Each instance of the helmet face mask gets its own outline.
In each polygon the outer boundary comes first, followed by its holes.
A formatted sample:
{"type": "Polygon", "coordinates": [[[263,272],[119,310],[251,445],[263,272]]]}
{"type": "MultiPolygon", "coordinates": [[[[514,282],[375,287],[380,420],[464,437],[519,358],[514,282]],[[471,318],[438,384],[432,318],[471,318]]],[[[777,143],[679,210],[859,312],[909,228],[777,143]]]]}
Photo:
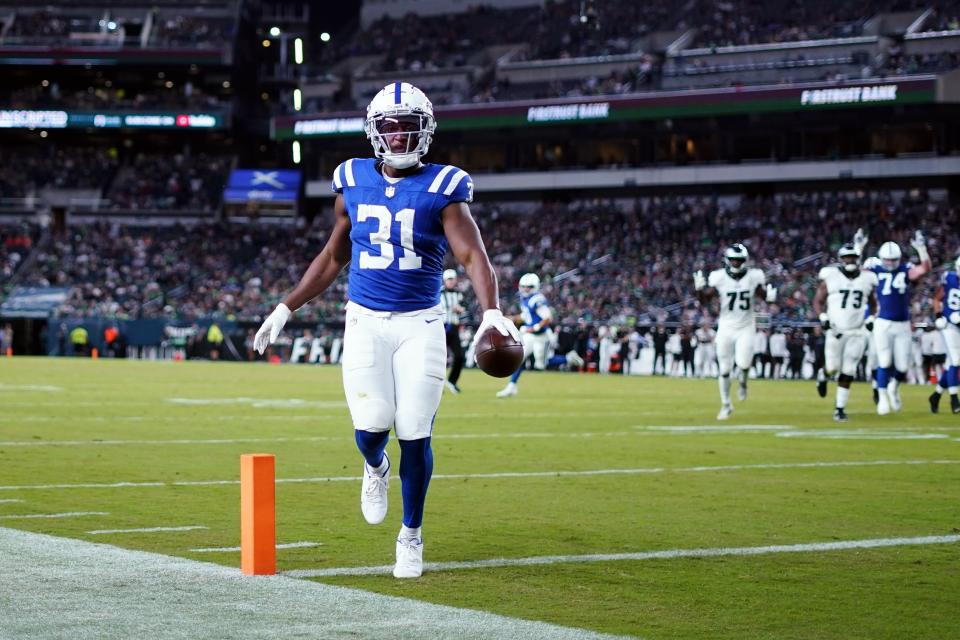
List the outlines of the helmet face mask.
{"type": "Polygon", "coordinates": [[[725,267],[728,273],[733,276],[739,276],[746,272],[747,269],[746,264],[749,257],[748,251],[744,245],[737,243],[727,248],[724,254],[724,261],[725,267]]]}
{"type": "Polygon", "coordinates": [[[849,275],[856,274],[860,269],[860,261],[861,257],[859,252],[853,244],[845,244],[838,252],[838,257],[840,261],[842,270],[849,275]]]}
{"type": "Polygon", "coordinates": [[[385,164],[397,169],[404,169],[416,166],[427,152],[436,128],[432,104],[422,91],[407,83],[393,83],[383,88],[371,101],[368,107],[364,130],[373,147],[376,157],[382,159],[385,164]]]}

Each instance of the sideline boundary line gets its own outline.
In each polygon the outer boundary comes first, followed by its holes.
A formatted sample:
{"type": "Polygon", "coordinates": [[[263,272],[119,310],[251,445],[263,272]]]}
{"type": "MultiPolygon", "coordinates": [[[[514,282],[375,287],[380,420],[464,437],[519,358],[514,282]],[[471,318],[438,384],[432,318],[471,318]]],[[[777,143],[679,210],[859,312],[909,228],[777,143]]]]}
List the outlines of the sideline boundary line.
{"type": "Polygon", "coordinates": [[[182,558],[0,527],[0,584],[17,586],[4,591],[5,607],[16,615],[4,616],[3,636],[28,640],[54,638],[150,638],[160,640],[194,640],[198,638],[228,638],[248,640],[277,637],[378,639],[386,636],[377,621],[389,621],[387,637],[394,638],[421,637],[442,640],[609,640],[615,637],[587,630],[391,596],[281,576],[243,576],[239,569],[182,558]],[[173,611],[177,624],[169,623],[173,611]]]}
{"type": "MultiPolygon", "coordinates": [[[[749,556],[779,553],[797,553],[879,548],[887,547],[960,543],[960,535],[890,538],[838,541],[834,542],[750,547],[679,549],[632,553],[546,556],[435,563],[424,563],[424,572],[434,572],[485,568],[621,561],[662,560],[682,558],[706,558],[730,556],[749,556]]],[[[282,573],[291,577],[306,578],[389,574],[394,569],[392,565],[384,566],[349,567],[309,570],[291,570],[282,573]]]]}
{"type": "MultiPolygon", "coordinates": [[[[668,468],[660,467],[578,470],[559,470],[532,472],[506,472],[459,474],[434,474],[431,480],[458,479],[534,478],[541,477],[570,477],[616,475],[637,475],[667,473],[693,473],[758,470],[830,468],[910,465],[914,466],[931,465],[949,465],[960,464],[960,460],[892,460],[783,463],[703,466],[668,468]]],[[[1,491],[64,489],[96,489],[238,485],[240,480],[208,480],[204,481],[155,481],[133,482],[19,485],[0,486],[1,491]]],[[[359,482],[359,476],[331,476],[329,477],[278,478],[275,483],[284,484],[339,482],[359,482]]]]}

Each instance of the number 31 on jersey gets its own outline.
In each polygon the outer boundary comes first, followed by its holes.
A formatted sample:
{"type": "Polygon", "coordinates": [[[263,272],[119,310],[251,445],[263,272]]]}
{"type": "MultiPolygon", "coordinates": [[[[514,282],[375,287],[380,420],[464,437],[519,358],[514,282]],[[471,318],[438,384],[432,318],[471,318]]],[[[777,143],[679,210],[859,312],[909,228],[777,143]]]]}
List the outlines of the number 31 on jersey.
{"type": "Polygon", "coordinates": [[[394,245],[391,241],[391,233],[394,219],[400,224],[400,244],[403,254],[399,259],[398,268],[402,270],[419,269],[422,265],[422,258],[416,254],[413,246],[415,210],[411,208],[402,209],[393,215],[385,205],[359,204],[357,215],[358,223],[371,219],[376,219],[378,223],[377,229],[370,233],[370,242],[380,250],[379,256],[367,251],[360,252],[359,265],[360,269],[388,269],[394,261],[394,245]]]}

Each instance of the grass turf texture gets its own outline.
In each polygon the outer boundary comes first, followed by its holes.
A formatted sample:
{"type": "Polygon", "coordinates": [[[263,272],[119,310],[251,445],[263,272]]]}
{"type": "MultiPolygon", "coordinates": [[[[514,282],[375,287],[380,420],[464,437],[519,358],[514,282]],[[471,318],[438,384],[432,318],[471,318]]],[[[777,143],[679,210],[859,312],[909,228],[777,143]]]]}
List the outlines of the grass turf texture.
{"type": "MultiPolygon", "coordinates": [[[[519,396],[502,401],[492,397],[503,383],[468,370],[459,396],[445,395],[435,427],[435,475],[646,468],[665,469],[652,474],[482,478],[435,478],[428,496],[424,533],[427,562],[768,545],[952,534],[960,529],[960,464],[683,471],[692,467],[881,460],[960,460],[960,416],[930,414],[925,400],[930,388],[904,387],[904,412],[882,418],[874,414],[868,385],[855,384],[846,426],[831,421],[833,386],[826,401],[817,397],[812,382],[751,381],[749,397],[725,424],[714,421],[718,405],[716,381],[536,374],[521,377],[519,396]],[[789,425],[806,431],[865,430],[865,435],[932,434],[948,437],[932,439],[865,439],[783,438],[770,431],[691,433],[649,430],[653,426],[789,425]]],[[[391,511],[383,526],[365,525],[358,508],[360,458],[355,450],[338,368],[190,362],[170,363],[13,358],[0,363],[0,486],[90,483],[238,480],[240,453],[276,453],[278,479],[356,476],[356,481],[315,481],[277,484],[277,542],[316,541],[323,546],[277,551],[280,571],[391,564],[401,510],[398,480],[390,486],[391,511]],[[104,444],[19,446],[10,442],[149,440],[229,440],[270,438],[265,442],[104,444]],[[218,404],[174,404],[169,399],[257,399],[218,404]],[[17,385],[56,385],[61,391],[18,390],[17,385]]],[[[600,631],[652,638],[946,638],[956,633],[956,595],[960,590],[960,543],[941,545],[735,557],[562,564],[430,572],[417,582],[399,582],[388,576],[344,576],[322,579],[330,583],[600,631]]],[[[194,486],[0,490],[0,511],[0,525],[238,566],[239,552],[195,553],[189,549],[239,546],[239,484],[194,486]],[[209,527],[194,531],[89,535],[90,530],[190,525],[209,527]],[[103,511],[111,515],[53,519],[2,519],[3,515],[103,511]]]]}

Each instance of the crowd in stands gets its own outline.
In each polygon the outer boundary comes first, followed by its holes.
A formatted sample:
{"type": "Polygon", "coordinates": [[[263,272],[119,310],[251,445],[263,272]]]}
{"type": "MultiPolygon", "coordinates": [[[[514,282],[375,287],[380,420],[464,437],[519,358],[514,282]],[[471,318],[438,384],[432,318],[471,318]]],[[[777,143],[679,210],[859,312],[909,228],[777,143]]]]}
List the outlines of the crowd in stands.
{"type": "Polygon", "coordinates": [[[216,96],[210,94],[188,82],[171,89],[159,88],[144,90],[132,90],[109,86],[92,86],[82,89],[61,89],[57,82],[51,82],[46,86],[32,86],[11,91],[3,108],[26,109],[45,109],[52,108],[83,111],[106,110],[114,111],[123,110],[152,110],[189,109],[194,110],[224,108],[225,103],[216,96]]]}
{"type": "Polygon", "coordinates": [[[189,16],[180,14],[155,18],[154,27],[150,40],[151,46],[164,47],[213,48],[221,48],[232,42],[235,36],[236,28],[234,20],[189,16]]]}
{"type": "MultiPolygon", "coordinates": [[[[731,242],[742,242],[750,249],[754,262],[780,290],[778,302],[766,310],[776,324],[811,321],[818,268],[833,261],[836,249],[861,226],[871,234],[870,254],[889,238],[899,242],[909,260],[908,237],[918,228],[927,233],[935,268],[952,263],[960,247],[956,207],[920,191],[907,193],[787,193],[765,198],[668,197],[621,201],[584,201],[571,204],[543,204],[535,211],[476,205],[474,211],[500,280],[503,301],[515,303],[518,277],[529,270],[540,274],[560,324],[578,323],[626,325],[664,320],[696,323],[712,310],[702,309],[693,297],[691,272],[721,267],[721,251],[731,242]],[[550,221],[541,227],[534,220],[550,221]]],[[[264,315],[293,287],[326,238],[330,222],[323,217],[311,229],[250,225],[203,224],[189,227],[138,228],[115,225],[74,226],[43,250],[26,280],[31,283],[75,286],[62,314],[194,318],[213,315],[254,322],[264,315]]],[[[346,277],[341,277],[330,291],[297,314],[305,322],[342,322],[346,291],[346,277]]],[[[913,301],[917,318],[930,317],[929,299],[938,279],[932,274],[923,280],[913,301]]]]}
{"type": "Polygon", "coordinates": [[[115,173],[117,166],[116,153],[93,147],[58,147],[49,145],[38,148],[31,148],[28,153],[16,147],[0,148],[0,198],[22,198],[34,195],[44,188],[76,189],[81,188],[104,189],[115,173]]]}
{"type": "Polygon", "coordinates": [[[197,155],[156,153],[158,154],[139,154],[130,162],[120,169],[107,194],[111,209],[160,210],[214,210],[219,204],[231,162],[227,156],[211,156],[202,153],[197,155]]]}
{"type": "Polygon", "coordinates": [[[7,292],[14,273],[23,263],[33,248],[40,234],[40,229],[37,225],[19,221],[0,223],[0,302],[7,292]]]}
{"type": "Polygon", "coordinates": [[[62,147],[51,145],[25,153],[16,147],[0,148],[0,205],[37,197],[46,189],[94,189],[105,201],[99,204],[113,210],[174,210],[213,211],[220,205],[224,185],[231,166],[230,157],[180,152],[140,153],[121,162],[116,148],[92,147],[62,147]]]}

